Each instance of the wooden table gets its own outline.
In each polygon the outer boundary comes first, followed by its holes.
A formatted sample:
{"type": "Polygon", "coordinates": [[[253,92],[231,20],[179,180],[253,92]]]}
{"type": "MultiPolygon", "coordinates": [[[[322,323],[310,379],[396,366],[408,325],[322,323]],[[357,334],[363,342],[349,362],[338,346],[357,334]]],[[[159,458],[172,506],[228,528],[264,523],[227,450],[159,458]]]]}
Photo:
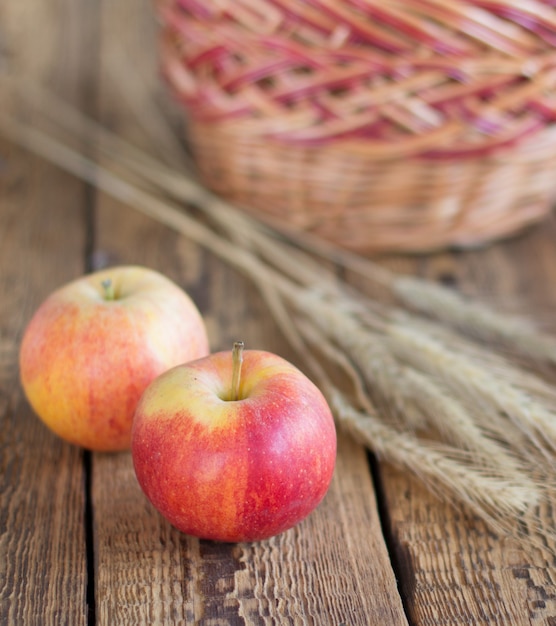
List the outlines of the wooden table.
{"type": "MultiPolygon", "coordinates": [[[[317,626],[418,626],[447,624],[556,625],[556,575],[553,544],[531,551],[512,539],[498,537],[480,521],[435,498],[412,476],[372,459],[362,447],[340,433],[337,467],[330,491],[318,510],[294,529],[261,543],[230,545],[200,541],[176,532],[152,509],[137,486],[129,454],[91,454],[61,442],[38,421],[25,400],[18,379],[18,351],[23,329],[41,300],[56,287],[88,271],[116,263],[141,263],[164,273],[188,290],[206,318],[213,349],[224,349],[240,336],[248,344],[296,359],[270,317],[261,296],[249,282],[204,249],[0,137],[0,623],[6,626],[184,624],[313,624],[317,626]]],[[[0,4],[0,70],[44,83],[75,105],[139,144],[145,140],[140,123],[128,112],[141,113],[133,94],[118,92],[118,72],[142,68],[157,107],[173,113],[156,71],[155,25],[147,0],[60,0],[54,4],[29,0],[0,4]]],[[[380,262],[401,272],[418,274],[454,285],[466,293],[529,315],[555,332],[556,278],[556,223],[552,218],[518,237],[482,250],[415,257],[384,257],[380,262]]],[[[547,527],[555,524],[551,507],[541,513],[547,527]]]]}

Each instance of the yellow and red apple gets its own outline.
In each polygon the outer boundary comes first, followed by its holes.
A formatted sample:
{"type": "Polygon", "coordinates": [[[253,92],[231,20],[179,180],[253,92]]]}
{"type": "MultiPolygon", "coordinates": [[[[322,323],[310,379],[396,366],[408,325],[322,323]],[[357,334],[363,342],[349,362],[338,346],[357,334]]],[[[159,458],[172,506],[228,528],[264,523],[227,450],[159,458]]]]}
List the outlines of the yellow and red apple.
{"type": "Polygon", "coordinates": [[[143,394],[134,417],[131,448],[134,467],[139,484],[152,504],[169,522],[184,533],[206,539],[228,542],[260,540],[280,533],[300,522],[316,508],[327,492],[334,470],[336,455],[336,432],[333,417],[324,396],[312,381],[292,364],[277,355],[264,351],[246,350],[239,361],[238,351],[220,352],[173,368],[155,379],[143,394]]]}
{"type": "Polygon", "coordinates": [[[209,352],[206,329],[199,311],[187,293],[162,274],[141,266],[118,266],[83,276],[53,292],[36,311],[25,330],[20,349],[20,377],[25,394],[35,412],[51,430],[67,441],[91,450],[114,451],[129,448],[133,415],[140,396],[151,381],[164,371],[181,363],[204,356],[209,352]]]}

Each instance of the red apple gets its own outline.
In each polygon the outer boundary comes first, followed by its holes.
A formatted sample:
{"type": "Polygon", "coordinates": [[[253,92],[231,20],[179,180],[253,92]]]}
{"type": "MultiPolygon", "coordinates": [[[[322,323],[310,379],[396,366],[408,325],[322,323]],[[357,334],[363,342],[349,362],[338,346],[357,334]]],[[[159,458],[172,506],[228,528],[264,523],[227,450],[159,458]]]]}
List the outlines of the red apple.
{"type": "Polygon", "coordinates": [[[316,508],[328,490],[336,460],[336,432],[332,414],[321,392],[301,371],[279,356],[265,351],[246,350],[240,367],[239,351],[218,353],[171,369],[151,383],[141,398],[134,418],[131,449],[136,476],[142,489],[155,508],[173,525],[184,533],[202,538],[226,542],[255,541],[275,535],[297,524],[316,508]]]}
{"type": "Polygon", "coordinates": [[[159,273],[143,267],[119,266],[84,276],[53,292],[37,310],[26,328],[20,349],[20,377],[24,391],[34,411],[54,432],[67,441],[91,450],[114,451],[129,448],[132,419],[138,400],[149,383],[162,372],[176,365],[209,354],[208,341],[204,322],[197,308],[188,295],[174,283],[159,273]]]}

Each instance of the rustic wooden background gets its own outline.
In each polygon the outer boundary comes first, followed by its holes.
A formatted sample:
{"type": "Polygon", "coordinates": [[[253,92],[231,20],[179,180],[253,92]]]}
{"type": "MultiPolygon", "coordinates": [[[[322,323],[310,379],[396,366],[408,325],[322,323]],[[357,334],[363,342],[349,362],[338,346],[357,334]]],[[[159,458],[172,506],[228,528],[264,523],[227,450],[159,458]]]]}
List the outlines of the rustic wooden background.
{"type": "MultiPolygon", "coordinates": [[[[137,487],[128,453],[108,455],[86,453],[59,441],[40,424],[25,401],[18,380],[17,354],[24,326],[43,298],[54,288],[87,271],[115,263],[143,263],[166,274],[188,290],[206,318],[213,349],[224,349],[240,336],[249,346],[272,350],[295,360],[252,284],[198,246],[0,137],[0,623],[8,625],[229,624],[308,624],[338,626],[474,624],[556,626],[555,545],[526,549],[519,541],[497,537],[482,522],[434,498],[414,478],[374,459],[349,439],[341,435],[337,469],[331,490],[320,508],[298,527],[270,540],[253,544],[219,545],[180,535],[151,508],[137,487]]],[[[164,114],[174,119],[179,137],[180,118],[157,74],[154,18],[148,0],[54,0],[50,2],[5,0],[0,6],[0,72],[38,82],[141,146],[152,143],[141,120],[164,114]],[[148,103],[120,90],[120,72],[138,72],[148,83],[148,103]]],[[[380,262],[396,271],[427,276],[506,309],[526,314],[556,333],[556,224],[553,217],[518,237],[481,250],[420,256],[383,257],[380,262]]],[[[552,507],[540,512],[547,527],[555,526],[552,507]]]]}

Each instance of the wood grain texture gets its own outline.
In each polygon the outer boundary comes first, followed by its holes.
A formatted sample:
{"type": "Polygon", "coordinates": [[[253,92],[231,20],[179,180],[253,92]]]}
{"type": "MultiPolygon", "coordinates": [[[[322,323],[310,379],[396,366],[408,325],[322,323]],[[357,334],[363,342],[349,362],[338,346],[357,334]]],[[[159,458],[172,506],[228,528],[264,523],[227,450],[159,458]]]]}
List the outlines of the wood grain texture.
{"type": "MultiPolygon", "coordinates": [[[[231,545],[201,541],[181,535],[165,523],[145,500],[137,486],[128,455],[94,457],[93,490],[97,563],[98,624],[193,624],[299,624],[330,625],[407,624],[383,537],[365,451],[350,440],[341,439],[335,476],[330,491],[321,506],[299,526],[279,536],[260,543],[231,545]]],[[[194,297],[207,321],[213,349],[226,349],[239,335],[250,345],[291,356],[253,288],[240,276],[187,241],[129,209],[101,197],[98,209],[97,244],[104,260],[147,264],[173,278],[194,297]]]]}
{"type": "MultiPolygon", "coordinates": [[[[547,505],[540,509],[541,528],[529,534],[540,544],[537,549],[518,540],[497,536],[481,521],[438,500],[424,489],[414,478],[385,464],[380,469],[394,556],[397,566],[402,594],[406,600],[411,624],[426,626],[465,623],[487,625],[535,626],[556,624],[556,546],[542,534],[542,528],[553,529],[556,521],[552,507],[547,505]]],[[[552,314],[556,300],[556,253],[553,243],[556,233],[556,221],[552,218],[518,238],[472,252],[437,254],[422,259],[420,271],[429,278],[449,284],[500,309],[537,320],[545,329],[555,332],[556,326],[552,314]]]]}
{"type": "Polygon", "coordinates": [[[95,457],[94,490],[97,570],[98,624],[104,624],[287,624],[338,625],[342,623],[357,625],[378,624],[407,625],[400,600],[396,598],[395,581],[381,538],[380,523],[374,510],[365,455],[350,441],[342,440],[338,469],[331,490],[319,508],[297,527],[269,540],[248,544],[218,544],[185,536],[168,525],[149,504],[137,486],[128,454],[95,457]]]}
{"type": "MultiPolygon", "coordinates": [[[[324,504],[299,527],[270,540],[256,544],[230,546],[181,537],[137,496],[137,487],[129,467],[129,459],[95,456],[93,497],[98,554],[98,594],[101,599],[99,618],[102,624],[126,623],[126,607],[134,607],[131,617],[138,623],[174,623],[233,624],[368,624],[370,620],[377,623],[407,624],[383,539],[365,452],[350,441],[342,440],[335,479],[324,504]],[[136,526],[123,532],[123,537],[135,537],[138,545],[128,553],[130,545],[123,543],[124,558],[113,559],[114,537],[121,537],[126,522],[136,526]],[[124,593],[144,600],[141,606],[127,596],[119,598],[117,580],[124,576],[137,582],[135,589],[128,582],[124,593]],[[120,493],[126,515],[112,516],[110,492],[120,493]],[[145,577],[143,553],[156,555],[157,571],[145,577]],[[143,580],[160,580],[160,585],[143,590],[143,580]],[[119,469],[127,478],[114,482],[119,469]]],[[[186,240],[104,197],[98,200],[97,246],[102,260],[148,264],[167,274],[188,290],[206,318],[212,349],[226,349],[239,337],[249,346],[272,350],[294,359],[257,293],[242,278],[186,240]]],[[[126,116],[120,111],[129,107],[129,101],[120,101],[111,94],[110,84],[101,83],[101,112],[108,120],[120,119],[119,132],[140,144],[144,141],[132,119],[133,109],[126,116]]]]}
{"type": "MultiPolygon", "coordinates": [[[[210,543],[181,535],[156,513],[139,490],[128,453],[92,456],[90,495],[81,451],[61,443],[38,422],[25,402],[17,380],[17,352],[24,325],[41,299],[57,286],[90,268],[122,263],[142,263],[163,272],[188,290],[205,316],[213,349],[225,349],[235,340],[280,353],[295,361],[256,290],[245,280],[189,241],[3,142],[0,146],[0,515],[0,623],[91,625],[165,624],[248,625],[313,624],[317,626],[430,626],[458,624],[529,626],[556,626],[556,547],[548,544],[533,550],[515,541],[497,537],[481,522],[433,498],[415,479],[385,464],[379,464],[381,521],[364,449],[341,436],[337,468],[331,490],[320,508],[299,526],[266,542],[232,545],[210,543]],[[87,540],[95,569],[88,591],[96,593],[96,611],[87,615],[87,540]],[[85,509],[90,504],[93,538],[87,532],[85,509]],[[381,525],[385,527],[391,555],[387,551],[381,525]]],[[[9,73],[21,72],[41,82],[142,147],[152,145],[151,122],[161,113],[173,120],[173,127],[155,123],[155,156],[172,161],[182,137],[181,120],[156,71],[155,25],[148,0],[56,0],[55,4],[27,0],[0,4],[0,35],[9,73]],[[123,92],[118,77],[124,68],[141,68],[147,89],[136,93],[123,92]]],[[[555,332],[556,278],[555,223],[554,218],[513,240],[479,251],[385,258],[380,262],[401,272],[421,274],[531,317],[555,332]]],[[[551,506],[540,511],[542,524],[553,529],[556,522],[551,506]]],[[[359,280],[345,273],[342,277],[351,282],[359,280]]]]}
{"type": "Polygon", "coordinates": [[[238,584],[237,593],[240,600],[240,612],[246,624],[257,623],[258,615],[267,618],[265,623],[278,624],[287,623],[316,624],[407,624],[401,603],[395,590],[395,582],[385,549],[370,480],[366,454],[351,441],[341,436],[339,442],[338,464],[332,486],[322,506],[298,527],[267,542],[246,546],[240,560],[247,565],[236,577],[238,584]],[[297,608],[298,613],[282,612],[289,605],[297,608]]]}
{"type": "MultiPolygon", "coordinates": [[[[473,624],[518,626],[556,624],[556,610],[554,545],[548,546],[551,550],[526,548],[517,540],[497,536],[481,521],[454,510],[448,505],[437,500],[410,476],[384,465],[382,474],[387,500],[394,552],[400,579],[400,587],[408,608],[410,623],[425,626],[466,623],[473,624]]],[[[545,510],[542,515],[547,527],[553,527],[555,522],[552,510],[545,510]]]]}
{"type": "Polygon", "coordinates": [[[2,167],[0,173],[0,336],[0,624],[11,624],[80,626],[87,623],[83,472],[82,452],[61,442],[36,418],[24,397],[18,381],[18,359],[19,345],[25,325],[44,297],[57,286],[82,271],[83,224],[72,208],[81,193],[81,186],[51,168],[11,148],[1,142],[2,167]]]}
{"type": "MultiPolygon", "coordinates": [[[[24,399],[18,380],[17,355],[24,326],[40,303],[53,289],[84,272],[87,241],[87,214],[91,190],[79,181],[3,143],[0,148],[0,339],[1,343],[0,416],[0,623],[10,625],[79,625],[88,623],[86,529],[84,524],[86,503],[83,452],[61,442],[39,422],[24,399]]],[[[11,76],[50,86],[72,103],[86,107],[91,76],[89,59],[94,56],[96,35],[93,3],[61,0],[54,5],[32,1],[23,3],[0,3],[1,71],[11,76]]]]}

